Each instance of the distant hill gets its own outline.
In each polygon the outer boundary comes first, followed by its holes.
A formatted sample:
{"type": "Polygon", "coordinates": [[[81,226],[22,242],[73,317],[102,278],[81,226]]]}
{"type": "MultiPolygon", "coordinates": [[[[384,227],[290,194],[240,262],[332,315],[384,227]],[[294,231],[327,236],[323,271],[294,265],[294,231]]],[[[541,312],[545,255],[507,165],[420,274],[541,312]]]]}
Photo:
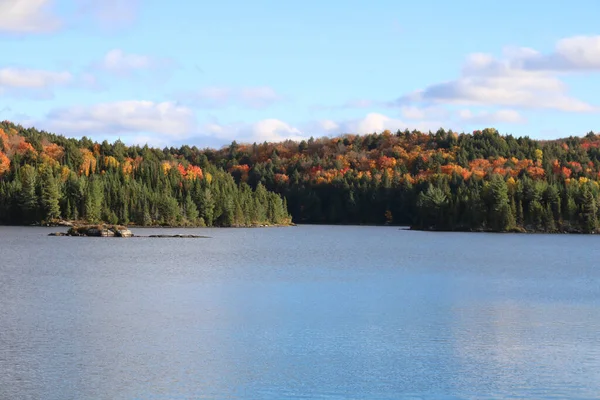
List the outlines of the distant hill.
{"type": "Polygon", "coordinates": [[[200,149],[188,146],[160,149],[105,142],[99,144],[87,139],[69,139],[4,122],[0,127],[0,220],[7,222],[38,220],[54,217],[95,219],[115,223],[202,223],[222,226],[285,222],[290,214],[295,223],[366,224],[410,225],[415,229],[492,231],[591,232],[598,231],[600,163],[600,137],[592,132],[585,136],[546,141],[501,134],[490,128],[468,134],[442,130],[436,132],[400,131],[276,143],[232,144],[221,149],[200,149]],[[58,211],[45,200],[46,180],[55,180],[59,194],[58,211]]]}

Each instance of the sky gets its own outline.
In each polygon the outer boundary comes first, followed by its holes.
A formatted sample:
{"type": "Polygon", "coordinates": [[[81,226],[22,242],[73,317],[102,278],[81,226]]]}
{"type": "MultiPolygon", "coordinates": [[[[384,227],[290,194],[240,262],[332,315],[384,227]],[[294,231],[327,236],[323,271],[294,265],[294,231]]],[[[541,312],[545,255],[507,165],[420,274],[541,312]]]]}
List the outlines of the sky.
{"type": "Polygon", "coordinates": [[[66,136],[157,146],[179,146],[183,144],[217,148],[232,142],[245,143],[380,132],[386,129],[436,131],[441,127],[459,132],[494,127],[503,133],[543,140],[600,131],[600,29],[597,22],[600,6],[598,0],[492,1],[313,0],[290,2],[270,0],[169,1],[143,0],[0,0],[0,118],[66,136]]]}

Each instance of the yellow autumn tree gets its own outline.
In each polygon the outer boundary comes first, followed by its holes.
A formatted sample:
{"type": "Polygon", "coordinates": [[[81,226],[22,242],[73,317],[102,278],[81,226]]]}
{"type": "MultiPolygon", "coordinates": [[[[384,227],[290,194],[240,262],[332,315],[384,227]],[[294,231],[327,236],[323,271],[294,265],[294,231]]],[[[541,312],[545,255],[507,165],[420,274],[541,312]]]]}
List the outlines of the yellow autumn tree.
{"type": "Polygon", "coordinates": [[[541,163],[543,159],[543,151],[540,149],[536,149],[535,152],[535,157],[537,162],[541,165],[541,163]]]}
{"type": "Polygon", "coordinates": [[[88,149],[82,148],[80,150],[83,160],[80,167],[79,173],[80,175],[85,174],[83,175],[88,176],[96,170],[97,161],[92,152],[88,149]]]}
{"type": "Polygon", "coordinates": [[[167,175],[169,171],[170,171],[172,167],[171,163],[164,161],[161,166],[164,174],[167,175]]]}
{"type": "Polygon", "coordinates": [[[119,163],[115,157],[111,156],[108,156],[104,158],[104,166],[107,168],[115,168],[115,169],[119,167],[119,163]]]}

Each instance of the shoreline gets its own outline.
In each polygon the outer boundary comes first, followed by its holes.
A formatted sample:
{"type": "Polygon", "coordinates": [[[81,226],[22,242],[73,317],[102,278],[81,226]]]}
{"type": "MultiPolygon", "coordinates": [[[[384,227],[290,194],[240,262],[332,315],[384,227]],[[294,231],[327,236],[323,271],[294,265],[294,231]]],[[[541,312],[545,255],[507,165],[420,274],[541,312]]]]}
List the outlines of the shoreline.
{"type": "MultiPolygon", "coordinates": [[[[536,234],[555,235],[595,235],[600,234],[600,231],[596,232],[585,232],[576,229],[548,231],[521,228],[517,228],[506,231],[498,231],[483,229],[441,229],[419,228],[406,225],[378,224],[340,224],[318,223],[291,223],[289,224],[281,224],[269,225],[265,224],[249,225],[221,226],[214,226],[210,227],[206,226],[182,225],[137,225],[133,224],[125,225],[119,225],[127,228],[138,229],[235,229],[277,228],[296,227],[300,225],[309,226],[361,227],[381,227],[396,228],[403,231],[424,232],[453,233],[472,233],[495,234],[525,234],[532,235],[536,234]]],[[[114,224],[103,223],[91,224],[81,221],[61,221],[54,223],[39,223],[28,225],[20,225],[0,224],[0,226],[25,227],[58,228],[70,228],[79,226],[98,225],[103,225],[110,226],[114,224]]]]}
{"type": "Polygon", "coordinates": [[[584,232],[580,230],[558,230],[550,231],[519,228],[503,231],[498,231],[482,229],[432,229],[408,227],[406,230],[417,232],[427,232],[450,233],[471,233],[494,234],[519,234],[532,235],[536,234],[555,235],[595,235],[600,234],[600,232],[584,232]]]}
{"type": "Polygon", "coordinates": [[[209,229],[218,228],[262,228],[285,227],[294,227],[298,225],[294,223],[286,224],[266,224],[244,225],[222,226],[216,226],[186,225],[147,225],[125,224],[111,224],[107,222],[90,223],[85,221],[75,221],[63,220],[58,222],[48,223],[37,223],[25,225],[26,224],[0,224],[0,226],[31,227],[68,228],[80,226],[99,225],[104,225],[111,226],[116,225],[129,228],[142,229],[200,229],[205,228],[209,229]]]}

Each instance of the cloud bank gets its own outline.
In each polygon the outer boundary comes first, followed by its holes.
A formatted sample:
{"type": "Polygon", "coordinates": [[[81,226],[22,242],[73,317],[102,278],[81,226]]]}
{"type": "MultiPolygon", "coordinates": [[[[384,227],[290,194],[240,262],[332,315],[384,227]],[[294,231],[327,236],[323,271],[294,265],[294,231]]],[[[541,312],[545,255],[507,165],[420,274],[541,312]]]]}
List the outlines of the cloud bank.
{"type": "Polygon", "coordinates": [[[528,48],[505,48],[504,57],[499,59],[484,53],[475,53],[467,57],[460,75],[457,79],[433,84],[423,89],[401,96],[391,105],[436,104],[512,107],[523,109],[543,109],[570,112],[599,112],[600,108],[570,95],[567,86],[560,78],[564,75],[585,72],[600,72],[600,36],[578,36],[558,41],[552,53],[544,54],[528,48]]]}
{"type": "Polygon", "coordinates": [[[53,97],[53,92],[55,88],[67,86],[73,82],[73,77],[71,73],[64,71],[60,72],[12,67],[0,68],[0,95],[38,99],[45,99],[53,97]]]}
{"type": "Polygon", "coordinates": [[[153,134],[174,139],[186,138],[196,129],[196,119],[194,114],[190,109],[178,106],[170,102],[158,102],[133,100],[108,103],[104,103],[88,106],[79,106],[52,110],[39,124],[49,130],[56,132],[78,136],[91,135],[115,135],[153,134]]]}
{"type": "Polygon", "coordinates": [[[51,0],[2,0],[0,3],[0,32],[8,33],[25,34],[47,33],[57,31],[63,24],[56,15],[50,10],[51,0]]]}

